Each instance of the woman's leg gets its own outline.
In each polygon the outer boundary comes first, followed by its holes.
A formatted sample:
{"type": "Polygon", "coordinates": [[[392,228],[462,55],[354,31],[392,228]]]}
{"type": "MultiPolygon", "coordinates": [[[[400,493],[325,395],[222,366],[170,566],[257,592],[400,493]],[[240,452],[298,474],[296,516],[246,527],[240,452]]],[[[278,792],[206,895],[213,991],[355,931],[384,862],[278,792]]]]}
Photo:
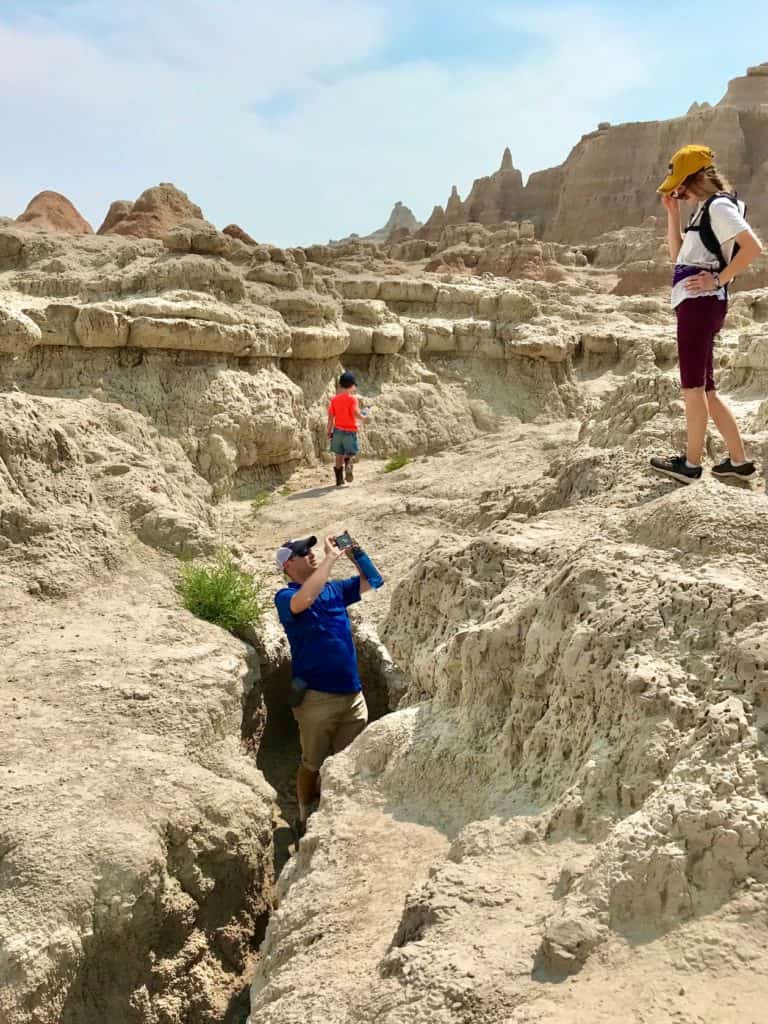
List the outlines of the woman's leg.
{"type": "Polygon", "coordinates": [[[727,446],[731,460],[737,463],[746,461],[746,454],[738,426],[729,408],[719,397],[715,391],[709,391],[706,397],[710,415],[727,446]]]}
{"type": "Polygon", "coordinates": [[[687,435],[686,458],[689,464],[696,466],[701,464],[709,413],[707,398],[704,387],[684,388],[682,392],[685,404],[685,408],[687,435]]]}

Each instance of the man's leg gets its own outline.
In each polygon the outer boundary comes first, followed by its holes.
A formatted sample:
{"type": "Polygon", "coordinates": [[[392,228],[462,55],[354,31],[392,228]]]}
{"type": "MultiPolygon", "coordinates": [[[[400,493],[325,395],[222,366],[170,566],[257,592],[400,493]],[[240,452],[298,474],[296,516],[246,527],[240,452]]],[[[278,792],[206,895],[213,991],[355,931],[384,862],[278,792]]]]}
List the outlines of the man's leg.
{"type": "Polygon", "coordinates": [[[689,464],[698,467],[701,463],[709,414],[707,397],[703,386],[694,388],[685,388],[682,392],[685,404],[687,440],[686,458],[689,464]]]}
{"type": "Polygon", "coordinates": [[[299,820],[306,820],[311,806],[319,796],[319,771],[315,771],[300,765],[297,772],[296,787],[299,809],[299,820]]]}
{"type": "Polygon", "coordinates": [[[338,753],[350,745],[353,741],[364,729],[368,721],[368,711],[366,702],[362,692],[350,697],[347,707],[339,714],[332,742],[334,754],[338,753]]]}
{"type": "Polygon", "coordinates": [[[301,704],[292,710],[299,727],[302,755],[301,764],[297,772],[296,789],[299,808],[299,822],[304,825],[319,795],[320,778],[319,770],[326,757],[331,753],[334,727],[333,719],[329,715],[329,696],[318,691],[308,690],[301,704]]]}

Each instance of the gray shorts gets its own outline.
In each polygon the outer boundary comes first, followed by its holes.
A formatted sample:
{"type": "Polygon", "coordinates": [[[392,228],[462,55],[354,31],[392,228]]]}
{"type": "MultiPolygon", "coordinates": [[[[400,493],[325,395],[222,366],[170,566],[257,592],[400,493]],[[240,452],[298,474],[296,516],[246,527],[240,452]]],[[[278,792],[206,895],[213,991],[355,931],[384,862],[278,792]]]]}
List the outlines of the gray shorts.
{"type": "Polygon", "coordinates": [[[359,451],[357,433],[356,431],[346,431],[335,428],[330,440],[330,449],[335,455],[350,456],[357,455],[359,451]]]}

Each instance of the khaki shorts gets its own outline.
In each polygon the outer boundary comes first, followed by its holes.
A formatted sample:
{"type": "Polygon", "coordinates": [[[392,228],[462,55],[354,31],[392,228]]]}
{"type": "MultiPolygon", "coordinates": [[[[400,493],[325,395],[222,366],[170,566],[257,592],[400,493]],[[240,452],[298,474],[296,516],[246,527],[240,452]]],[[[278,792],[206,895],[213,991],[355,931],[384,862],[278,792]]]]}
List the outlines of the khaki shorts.
{"type": "Polygon", "coordinates": [[[345,749],[366,726],[368,719],[368,710],[363,693],[337,694],[308,689],[302,703],[293,709],[293,714],[299,726],[302,754],[301,766],[313,772],[319,771],[324,760],[332,753],[337,753],[345,749]]]}

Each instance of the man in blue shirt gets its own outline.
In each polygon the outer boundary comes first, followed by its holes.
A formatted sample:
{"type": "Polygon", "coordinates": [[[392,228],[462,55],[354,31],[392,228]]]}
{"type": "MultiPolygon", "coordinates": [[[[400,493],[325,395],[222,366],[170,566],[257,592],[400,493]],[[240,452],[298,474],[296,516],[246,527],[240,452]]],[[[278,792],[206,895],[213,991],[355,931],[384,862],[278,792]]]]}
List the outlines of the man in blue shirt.
{"type": "Polygon", "coordinates": [[[322,560],[318,562],[314,549],[318,538],[312,537],[285,542],[276,553],[276,563],[291,581],[275,595],[275,606],[290,643],[295,696],[297,679],[307,687],[292,710],[300,731],[302,758],[297,775],[299,818],[296,828],[298,836],[303,835],[307,819],[319,797],[319,770],[326,757],[347,747],[364,728],[368,718],[367,706],[363,695],[347,607],[360,600],[362,594],[372,588],[358,568],[358,575],[344,580],[329,580],[330,572],[343,551],[336,546],[333,536],[326,538],[322,560]]]}

